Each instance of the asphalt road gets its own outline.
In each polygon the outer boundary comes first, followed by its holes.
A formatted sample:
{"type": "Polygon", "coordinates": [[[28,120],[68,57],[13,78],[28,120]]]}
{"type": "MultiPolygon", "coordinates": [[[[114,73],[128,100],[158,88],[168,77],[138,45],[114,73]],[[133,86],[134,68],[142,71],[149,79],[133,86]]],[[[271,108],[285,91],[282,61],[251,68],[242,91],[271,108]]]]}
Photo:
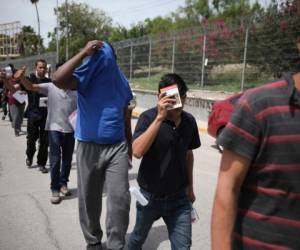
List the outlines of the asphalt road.
{"type": "MultiPolygon", "coordinates": [[[[75,155],[70,177],[69,187],[73,194],[70,198],[64,200],[58,205],[51,205],[50,200],[50,179],[49,174],[42,174],[35,166],[35,160],[32,168],[28,169],[25,165],[25,154],[26,136],[15,137],[9,121],[0,121],[0,136],[1,140],[0,147],[0,250],[81,250],[85,249],[85,242],[79,224],[78,216],[77,197],[76,168],[75,155]]],[[[202,146],[193,152],[195,156],[194,179],[195,191],[197,199],[194,205],[200,217],[199,221],[193,225],[193,250],[210,250],[210,220],[213,198],[216,182],[220,156],[219,152],[213,147],[214,139],[204,133],[200,134],[202,146]]],[[[166,228],[161,219],[154,224],[143,249],[148,250],[163,249],[170,250],[166,228]]],[[[130,184],[135,186],[138,167],[138,160],[133,160],[133,168],[129,173],[130,184]]],[[[131,203],[130,222],[127,238],[132,230],[135,222],[135,203],[133,199],[131,203]]],[[[100,224],[104,226],[104,219],[106,211],[105,200],[100,224]]],[[[102,199],[106,200],[105,192],[102,199]]],[[[103,241],[104,245],[106,239],[104,235],[103,241]]],[[[133,119],[133,126],[137,121],[133,119]]]]}

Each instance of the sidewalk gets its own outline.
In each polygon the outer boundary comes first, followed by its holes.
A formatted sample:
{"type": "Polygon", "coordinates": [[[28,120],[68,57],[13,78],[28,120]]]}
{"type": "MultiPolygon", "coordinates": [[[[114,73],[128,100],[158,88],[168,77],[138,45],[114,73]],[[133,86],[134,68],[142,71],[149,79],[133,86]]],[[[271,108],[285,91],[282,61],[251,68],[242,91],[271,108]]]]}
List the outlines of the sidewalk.
{"type": "MultiPolygon", "coordinates": [[[[73,158],[73,162],[70,177],[69,187],[72,192],[72,196],[66,198],[58,205],[51,205],[50,200],[50,179],[49,174],[43,174],[37,169],[35,157],[32,167],[28,168],[25,163],[26,135],[15,137],[9,121],[0,121],[0,137],[2,141],[0,145],[0,215],[0,249],[9,250],[15,249],[30,250],[80,250],[85,249],[85,242],[80,228],[78,214],[76,162],[75,151],[73,158]]],[[[210,250],[210,222],[212,206],[220,155],[218,151],[212,147],[214,139],[206,134],[201,134],[202,147],[194,151],[195,162],[194,175],[194,188],[197,199],[194,205],[199,215],[199,222],[193,224],[193,243],[192,250],[210,250]]],[[[171,250],[166,227],[162,219],[154,223],[143,248],[145,250],[171,250]]],[[[126,237],[127,241],[135,225],[136,209],[135,200],[131,198],[130,221],[126,237]]],[[[133,158],[133,167],[129,172],[129,182],[131,186],[137,186],[136,181],[140,160],[133,158]]],[[[106,203],[106,192],[103,196],[103,207],[101,221],[104,233],[103,240],[104,246],[106,241],[105,225],[106,203]]],[[[142,109],[136,108],[133,113],[137,115],[141,113],[142,109]]],[[[132,119],[132,128],[136,123],[136,119],[132,119]]],[[[27,128],[23,126],[23,131],[27,128]]]]}
{"type": "Polygon", "coordinates": [[[199,90],[197,90],[189,89],[188,93],[188,97],[195,97],[203,99],[211,100],[215,100],[216,101],[225,99],[230,96],[236,93],[231,92],[221,91],[199,90]]]}

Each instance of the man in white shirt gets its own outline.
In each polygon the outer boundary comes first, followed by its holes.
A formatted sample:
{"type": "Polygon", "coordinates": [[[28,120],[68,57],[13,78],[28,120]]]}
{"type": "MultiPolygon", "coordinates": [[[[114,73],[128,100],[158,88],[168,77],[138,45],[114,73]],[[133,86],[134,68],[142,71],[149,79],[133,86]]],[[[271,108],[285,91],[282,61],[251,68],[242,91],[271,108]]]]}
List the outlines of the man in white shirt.
{"type": "MultiPolygon", "coordinates": [[[[40,93],[47,96],[49,100],[41,99],[40,102],[44,101],[48,108],[48,113],[45,128],[48,132],[50,152],[49,153],[51,178],[51,185],[52,195],[50,200],[52,204],[58,204],[61,200],[61,196],[66,196],[71,194],[67,187],[70,172],[75,141],[73,128],[69,120],[69,116],[76,110],[77,92],[73,90],[64,90],[57,88],[52,82],[46,83],[34,84],[24,77],[25,67],[14,75],[19,78],[21,83],[27,90],[40,93]]],[[[57,68],[60,66],[58,63],[57,68]]]]}

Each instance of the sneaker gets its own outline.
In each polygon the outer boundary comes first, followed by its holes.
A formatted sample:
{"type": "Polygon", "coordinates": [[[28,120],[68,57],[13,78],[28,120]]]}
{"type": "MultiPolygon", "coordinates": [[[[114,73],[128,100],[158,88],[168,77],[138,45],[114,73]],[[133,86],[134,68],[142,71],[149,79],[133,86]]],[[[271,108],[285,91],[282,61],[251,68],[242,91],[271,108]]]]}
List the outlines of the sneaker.
{"type": "Polygon", "coordinates": [[[5,120],[5,116],[2,116],[2,120],[5,120]]]}
{"type": "Polygon", "coordinates": [[[50,202],[53,204],[59,204],[61,201],[62,200],[58,191],[52,191],[52,195],[50,199],[50,202]]]}
{"type": "Polygon", "coordinates": [[[39,165],[39,170],[43,173],[48,173],[48,170],[45,166],[39,165]]]}
{"type": "Polygon", "coordinates": [[[26,166],[31,167],[32,165],[32,160],[31,160],[28,158],[26,158],[26,166]]]}
{"type": "Polygon", "coordinates": [[[62,196],[70,196],[71,194],[71,193],[67,186],[65,185],[63,185],[60,190],[60,192],[62,196]]]}
{"type": "Polygon", "coordinates": [[[15,135],[17,138],[20,134],[20,130],[16,129],[15,130],[15,135]]]}

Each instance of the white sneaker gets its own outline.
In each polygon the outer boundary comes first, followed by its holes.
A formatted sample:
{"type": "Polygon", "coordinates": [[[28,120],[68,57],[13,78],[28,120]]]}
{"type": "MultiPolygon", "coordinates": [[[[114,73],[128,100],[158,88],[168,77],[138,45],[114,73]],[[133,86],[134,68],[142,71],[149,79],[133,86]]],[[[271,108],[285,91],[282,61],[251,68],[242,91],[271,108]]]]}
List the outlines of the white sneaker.
{"type": "Polygon", "coordinates": [[[50,199],[51,203],[54,204],[59,204],[61,201],[62,200],[58,191],[52,191],[52,195],[50,199]]]}
{"type": "Polygon", "coordinates": [[[61,195],[64,196],[70,196],[71,194],[71,193],[67,186],[63,185],[60,190],[61,195]]]}

